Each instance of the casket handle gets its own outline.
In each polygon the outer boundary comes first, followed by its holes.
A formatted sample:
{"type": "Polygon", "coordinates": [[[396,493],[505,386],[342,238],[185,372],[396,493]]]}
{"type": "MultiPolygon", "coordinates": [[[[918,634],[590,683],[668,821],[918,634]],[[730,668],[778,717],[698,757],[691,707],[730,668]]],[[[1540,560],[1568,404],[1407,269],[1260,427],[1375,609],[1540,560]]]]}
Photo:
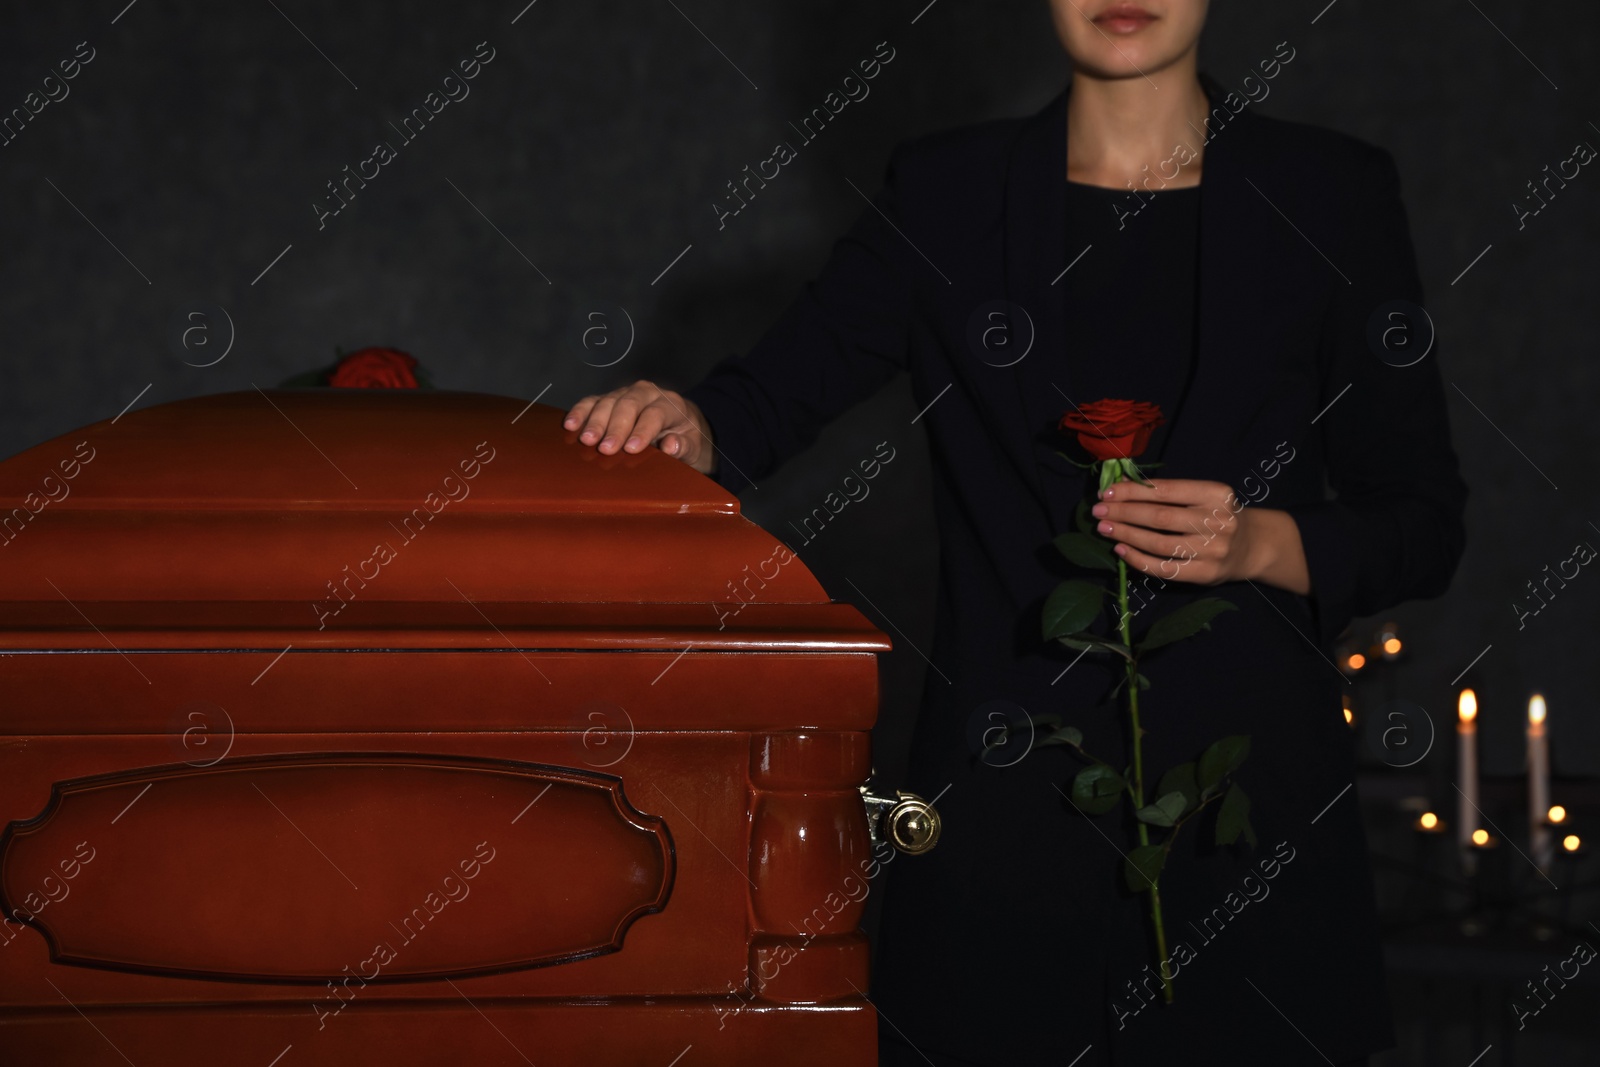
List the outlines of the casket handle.
{"type": "Polygon", "coordinates": [[[929,852],[938,842],[942,825],[939,814],[932,804],[915,794],[897,790],[892,797],[873,792],[866,783],[859,789],[865,806],[872,843],[875,849],[886,841],[904,854],[915,855],[929,852]]]}

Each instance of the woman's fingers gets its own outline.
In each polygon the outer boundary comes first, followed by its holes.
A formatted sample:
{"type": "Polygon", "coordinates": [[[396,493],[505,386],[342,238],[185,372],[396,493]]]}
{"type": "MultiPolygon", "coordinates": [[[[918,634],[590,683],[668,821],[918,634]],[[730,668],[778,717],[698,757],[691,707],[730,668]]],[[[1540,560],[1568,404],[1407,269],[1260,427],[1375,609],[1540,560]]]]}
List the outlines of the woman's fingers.
{"type": "Polygon", "coordinates": [[[599,398],[593,394],[582,398],[572,405],[564,419],[563,424],[564,428],[570,430],[576,429],[581,426],[599,398]]]}
{"type": "Polygon", "coordinates": [[[572,406],[562,425],[569,430],[580,428],[578,440],[607,455],[625,452],[635,454],[653,445],[707,475],[714,469],[709,428],[695,405],[680,395],[643,379],[602,395],[585,397],[572,406]]]}
{"type": "Polygon", "coordinates": [[[1108,501],[1137,501],[1185,506],[1226,507],[1232,495],[1231,487],[1223,483],[1207,480],[1163,478],[1150,480],[1149,486],[1131,481],[1120,481],[1109,487],[1101,494],[1101,499],[1108,501]]]}
{"type": "Polygon", "coordinates": [[[1224,510],[1215,517],[1202,508],[1192,508],[1137,502],[1118,502],[1095,504],[1091,511],[1095,517],[1114,524],[1132,524],[1155,530],[1162,530],[1186,534],[1196,533],[1205,536],[1224,527],[1232,517],[1224,510]]]}
{"type": "Polygon", "coordinates": [[[602,454],[613,454],[621,450],[628,437],[633,433],[640,413],[645,408],[645,403],[640,397],[638,388],[634,387],[623,393],[614,403],[604,436],[597,447],[602,454]]]}
{"type": "Polygon", "coordinates": [[[595,398],[584,420],[578,439],[585,444],[594,444],[599,441],[605,431],[612,407],[615,403],[616,393],[609,393],[595,398]]]}
{"type": "Polygon", "coordinates": [[[1174,565],[1174,561],[1163,558],[1159,559],[1148,554],[1119,543],[1114,550],[1127,564],[1129,568],[1145,573],[1169,578],[1173,576],[1158,569],[1159,565],[1164,563],[1169,571],[1174,565]]]}
{"type": "MultiPolygon", "coordinates": [[[[638,399],[639,386],[648,383],[636,383],[593,398],[578,438],[583,444],[595,444],[602,453],[611,454],[616,452],[632,429],[641,405],[638,399]]],[[[571,414],[579,414],[576,404],[571,414]]]]}
{"type": "Polygon", "coordinates": [[[1187,544],[1191,539],[1169,533],[1147,529],[1141,526],[1129,524],[1118,524],[1102,522],[1097,528],[1100,533],[1152,556],[1168,557],[1177,555],[1181,552],[1195,553],[1200,546],[1187,544]]]}
{"type": "Polygon", "coordinates": [[[1195,584],[1209,584],[1211,580],[1206,561],[1195,558],[1192,554],[1182,553],[1175,557],[1150,554],[1120,543],[1116,548],[1117,554],[1122,557],[1129,567],[1144,573],[1174,581],[1182,581],[1195,584]]]}
{"type": "Polygon", "coordinates": [[[656,443],[668,431],[679,428],[680,418],[664,392],[660,397],[643,408],[623,445],[624,450],[630,453],[636,453],[656,443]]]}

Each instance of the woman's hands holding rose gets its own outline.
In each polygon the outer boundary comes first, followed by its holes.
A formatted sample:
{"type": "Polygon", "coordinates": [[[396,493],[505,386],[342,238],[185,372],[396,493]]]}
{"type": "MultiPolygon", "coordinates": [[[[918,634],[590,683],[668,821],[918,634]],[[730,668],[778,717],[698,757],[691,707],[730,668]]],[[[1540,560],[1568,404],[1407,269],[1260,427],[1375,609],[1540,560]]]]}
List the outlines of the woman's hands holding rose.
{"type": "Polygon", "coordinates": [[[1148,485],[1122,480],[1104,490],[1090,513],[1098,520],[1097,531],[1117,542],[1114,551],[1132,567],[1150,575],[1202,585],[1241,580],[1259,580],[1304,596],[1310,593],[1310,580],[1297,525],[1286,511],[1245,506],[1227,484],[1212,481],[1179,479],[1149,479],[1148,485]]]}

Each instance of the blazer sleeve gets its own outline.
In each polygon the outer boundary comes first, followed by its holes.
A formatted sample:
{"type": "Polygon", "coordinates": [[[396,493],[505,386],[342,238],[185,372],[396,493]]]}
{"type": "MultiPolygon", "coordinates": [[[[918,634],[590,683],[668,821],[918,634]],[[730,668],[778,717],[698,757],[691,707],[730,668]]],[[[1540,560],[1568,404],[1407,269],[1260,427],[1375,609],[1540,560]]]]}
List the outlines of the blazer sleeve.
{"type": "Polygon", "coordinates": [[[882,186],[845,235],[836,241],[823,268],[747,354],[726,357],[683,394],[698,405],[710,425],[717,456],[712,478],[731,492],[740,491],[813,443],[823,426],[855,404],[872,395],[907,364],[912,311],[913,248],[904,230],[901,182],[903,148],[898,146],[891,155],[882,186]]]}
{"type": "MultiPolygon", "coordinates": [[[[1325,322],[1320,363],[1326,369],[1321,389],[1326,410],[1317,421],[1331,499],[1288,508],[1299,529],[1310,575],[1313,614],[1321,644],[1332,644],[1354,618],[1378,613],[1403,601],[1442,595],[1450,583],[1465,547],[1464,509],[1468,491],[1452,444],[1437,347],[1407,366],[1434,331],[1414,321],[1403,347],[1401,332],[1391,333],[1387,360],[1369,339],[1369,323],[1382,306],[1401,299],[1421,306],[1423,297],[1395,164],[1388,151],[1370,147],[1362,178],[1351,200],[1341,261],[1351,284],[1338,285],[1325,322]]],[[[1380,317],[1379,333],[1392,321],[1380,317]]]]}

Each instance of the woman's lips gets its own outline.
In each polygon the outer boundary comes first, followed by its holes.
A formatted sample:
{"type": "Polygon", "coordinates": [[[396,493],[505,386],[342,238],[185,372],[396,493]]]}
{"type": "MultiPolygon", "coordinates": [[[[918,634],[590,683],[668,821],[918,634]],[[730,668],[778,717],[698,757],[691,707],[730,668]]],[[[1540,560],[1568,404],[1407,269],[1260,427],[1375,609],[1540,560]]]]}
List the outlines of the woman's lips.
{"type": "Polygon", "coordinates": [[[1121,35],[1136,33],[1155,20],[1155,16],[1135,4],[1119,3],[1113,5],[1095,17],[1094,23],[1103,29],[1121,35]]]}

